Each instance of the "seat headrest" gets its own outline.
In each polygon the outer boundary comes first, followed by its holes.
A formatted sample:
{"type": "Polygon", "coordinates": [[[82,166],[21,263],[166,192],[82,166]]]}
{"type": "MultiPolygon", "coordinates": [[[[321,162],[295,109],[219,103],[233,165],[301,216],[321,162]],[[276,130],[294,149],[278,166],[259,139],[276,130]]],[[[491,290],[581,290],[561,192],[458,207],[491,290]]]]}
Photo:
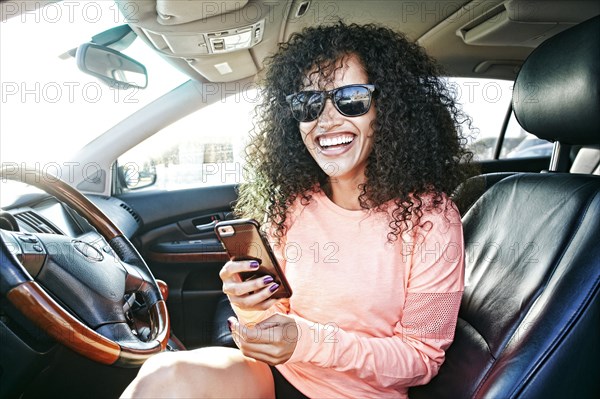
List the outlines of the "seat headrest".
{"type": "Polygon", "coordinates": [[[517,77],[513,94],[513,107],[517,120],[524,129],[540,138],[567,144],[592,145],[600,143],[600,15],[549,38],[533,51],[524,63],[517,77]]]}

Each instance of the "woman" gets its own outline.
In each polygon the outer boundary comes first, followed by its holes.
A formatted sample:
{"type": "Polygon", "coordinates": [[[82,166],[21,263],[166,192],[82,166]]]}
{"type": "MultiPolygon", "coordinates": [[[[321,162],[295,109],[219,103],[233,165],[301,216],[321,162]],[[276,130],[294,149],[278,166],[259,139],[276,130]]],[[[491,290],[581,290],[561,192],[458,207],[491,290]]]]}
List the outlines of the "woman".
{"type": "Polygon", "coordinates": [[[460,112],[439,76],[438,68],[417,45],[407,41],[403,35],[372,25],[363,26],[339,24],[308,29],[294,36],[269,60],[255,135],[247,151],[247,164],[252,167],[252,180],[242,187],[237,207],[238,215],[266,221],[265,227],[294,294],[284,301],[270,298],[278,286],[270,277],[242,282],[238,274],[256,268],[257,263],[229,261],[220,272],[224,289],[238,317],[229,322],[238,349],[205,348],[194,351],[162,354],[149,359],[123,396],[267,397],[406,397],[408,387],[427,383],[437,372],[452,340],[463,287],[463,245],[461,219],[454,205],[446,195],[466,176],[459,162],[467,157],[460,124],[468,119],[460,112]]]}

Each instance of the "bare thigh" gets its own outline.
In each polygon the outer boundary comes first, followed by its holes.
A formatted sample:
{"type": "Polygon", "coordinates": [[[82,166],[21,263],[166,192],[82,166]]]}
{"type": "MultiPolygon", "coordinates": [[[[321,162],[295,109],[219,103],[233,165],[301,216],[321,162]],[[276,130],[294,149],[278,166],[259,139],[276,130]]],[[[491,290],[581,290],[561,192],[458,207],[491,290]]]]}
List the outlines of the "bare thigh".
{"type": "Polygon", "coordinates": [[[267,364],[246,357],[237,349],[218,347],[209,347],[190,351],[172,352],[165,352],[154,356],[146,361],[135,379],[122,394],[122,398],[270,398],[274,398],[274,385],[271,371],[267,364]]]}

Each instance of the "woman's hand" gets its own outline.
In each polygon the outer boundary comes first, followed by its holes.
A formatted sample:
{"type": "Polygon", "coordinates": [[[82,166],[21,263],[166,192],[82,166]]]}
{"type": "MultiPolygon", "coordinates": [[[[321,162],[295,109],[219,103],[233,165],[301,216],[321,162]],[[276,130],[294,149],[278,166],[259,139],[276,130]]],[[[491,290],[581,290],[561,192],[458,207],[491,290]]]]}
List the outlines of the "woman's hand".
{"type": "Polygon", "coordinates": [[[244,355],[266,363],[270,365],[275,365],[284,363],[290,359],[296,347],[298,336],[298,328],[294,319],[288,316],[277,313],[267,319],[253,326],[248,326],[240,324],[234,317],[230,317],[228,321],[234,341],[244,355]]]}
{"type": "Polygon", "coordinates": [[[223,291],[228,297],[231,303],[243,310],[266,310],[276,303],[277,299],[269,299],[279,286],[271,276],[266,276],[244,281],[240,277],[239,272],[255,272],[259,265],[257,261],[228,261],[223,267],[220,272],[220,277],[223,282],[223,291]]]}

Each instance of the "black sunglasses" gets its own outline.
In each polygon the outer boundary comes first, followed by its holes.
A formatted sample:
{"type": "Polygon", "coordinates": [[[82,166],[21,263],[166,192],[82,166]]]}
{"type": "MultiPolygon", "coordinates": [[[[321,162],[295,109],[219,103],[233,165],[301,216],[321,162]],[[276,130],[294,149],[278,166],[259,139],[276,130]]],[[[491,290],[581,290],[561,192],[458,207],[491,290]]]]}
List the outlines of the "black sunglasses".
{"type": "Polygon", "coordinates": [[[355,117],[363,115],[369,111],[375,86],[371,84],[353,84],[326,91],[303,91],[286,96],[286,99],[291,109],[293,117],[300,122],[308,122],[316,120],[323,111],[327,99],[331,98],[332,102],[337,110],[343,115],[349,117],[355,117]]]}

